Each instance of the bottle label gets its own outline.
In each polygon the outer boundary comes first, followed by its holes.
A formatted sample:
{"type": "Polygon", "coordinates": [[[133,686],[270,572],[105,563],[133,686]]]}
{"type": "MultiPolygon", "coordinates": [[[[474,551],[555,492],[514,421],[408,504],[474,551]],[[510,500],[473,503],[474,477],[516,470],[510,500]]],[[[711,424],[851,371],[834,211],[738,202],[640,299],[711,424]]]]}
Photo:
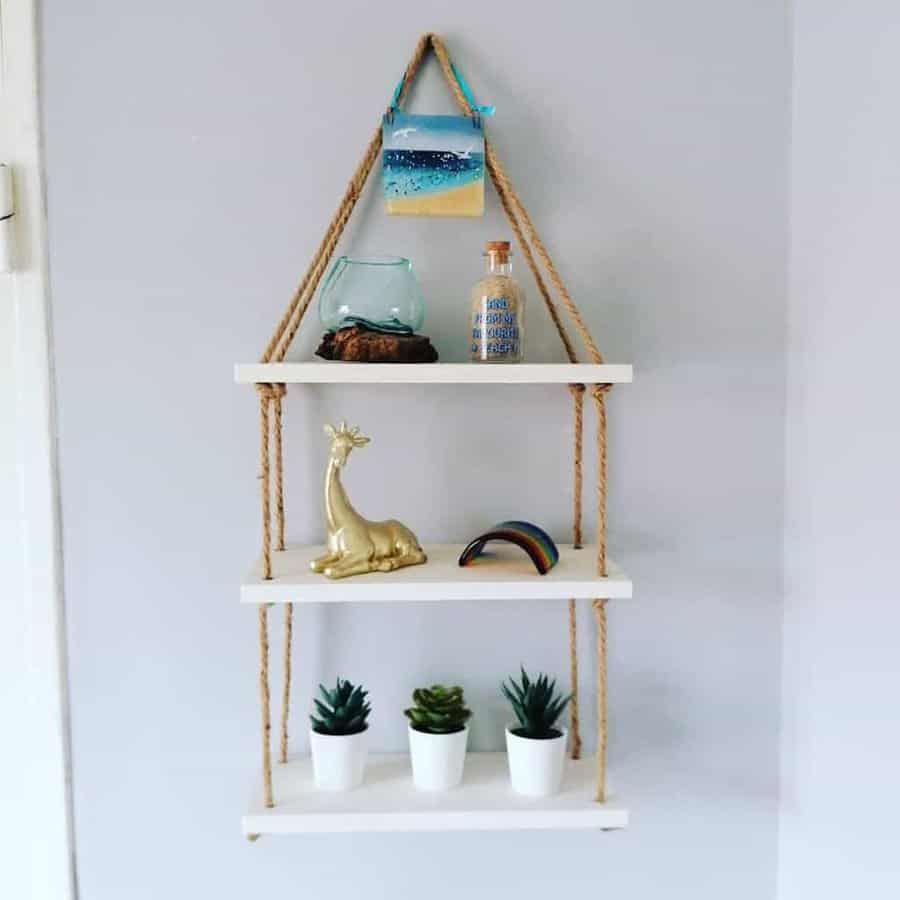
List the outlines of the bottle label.
{"type": "Polygon", "coordinates": [[[473,313],[471,354],[481,359],[519,357],[520,332],[517,305],[512,303],[505,297],[486,297],[482,304],[482,309],[473,313]]]}

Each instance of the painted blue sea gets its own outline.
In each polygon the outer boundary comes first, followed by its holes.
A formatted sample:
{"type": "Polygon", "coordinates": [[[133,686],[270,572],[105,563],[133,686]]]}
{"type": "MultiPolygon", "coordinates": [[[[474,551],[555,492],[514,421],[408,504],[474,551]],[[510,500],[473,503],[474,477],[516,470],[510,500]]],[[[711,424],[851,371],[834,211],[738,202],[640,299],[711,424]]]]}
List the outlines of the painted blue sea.
{"type": "Polygon", "coordinates": [[[385,118],[382,131],[383,145],[382,153],[383,187],[387,213],[394,215],[423,215],[478,216],[484,213],[484,134],[480,123],[466,116],[431,116],[411,114],[397,110],[385,118]]]}
{"type": "Polygon", "coordinates": [[[482,180],[484,173],[484,154],[479,152],[385,149],[383,153],[383,178],[385,195],[388,199],[416,196],[443,191],[482,180]]]}

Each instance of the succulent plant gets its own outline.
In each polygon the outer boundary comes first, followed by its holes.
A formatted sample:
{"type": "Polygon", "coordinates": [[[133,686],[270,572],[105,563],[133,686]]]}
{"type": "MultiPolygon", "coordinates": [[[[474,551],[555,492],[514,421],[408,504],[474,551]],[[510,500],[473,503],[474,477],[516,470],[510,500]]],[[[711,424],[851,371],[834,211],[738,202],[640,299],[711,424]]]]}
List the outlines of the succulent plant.
{"type": "Polygon", "coordinates": [[[315,714],[310,716],[313,729],[320,734],[333,735],[351,735],[364,731],[367,727],[367,718],[371,710],[371,705],[366,701],[367,691],[360,686],[354,686],[351,682],[338,678],[334,690],[329,690],[321,683],[318,688],[323,699],[313,698],[318,718],[315,714]]]}
{"type": "Polygon", "coordinates": [[[472,714],[466,707],[462,687],[456,686],[448,688],[442,685],[434,685],[428,688],[417,688],[412,694],[414,706],[403,711],[411,723],[413,728],[419,731],[432,734],[446,734],[461,731],[472,714]]]}
{"type": "Polygon", "coordinates": [[[536,739],[546,739],[560,737],[561,731],[554,725],[571,698],[571,694],[564,697],[556,690],[556,680],[541,672],[536,679],[531,680],[522,666],[520,681],[516,681],[511,677],[501,685],[502,692],[512,706],[520,726],[512,731],[518,736],[536,739]]]}

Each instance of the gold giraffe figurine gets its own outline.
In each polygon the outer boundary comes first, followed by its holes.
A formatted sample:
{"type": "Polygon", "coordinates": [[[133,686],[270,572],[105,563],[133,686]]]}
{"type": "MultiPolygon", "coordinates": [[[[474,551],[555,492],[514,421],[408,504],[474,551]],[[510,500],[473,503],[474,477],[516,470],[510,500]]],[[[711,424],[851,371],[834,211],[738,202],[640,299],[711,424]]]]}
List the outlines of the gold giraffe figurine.
{"type": "Polygon", "coordinates": [[[370,439],[360,434],[357,426],[349,430],[343,421],[337,429],[326,423],[324,430],[331,440],[329,460],[325,478],[325,507],[327,523],[327,542],[328,552],[310,563],[311,569],[333,579],[377,571],[386,572],[402,567],[425,563],[427,558],[413,532],[397,520],[372,522],[362,517],[352,506],[341,483],[340,472],[353,448],[366,445],[370,439]]]}

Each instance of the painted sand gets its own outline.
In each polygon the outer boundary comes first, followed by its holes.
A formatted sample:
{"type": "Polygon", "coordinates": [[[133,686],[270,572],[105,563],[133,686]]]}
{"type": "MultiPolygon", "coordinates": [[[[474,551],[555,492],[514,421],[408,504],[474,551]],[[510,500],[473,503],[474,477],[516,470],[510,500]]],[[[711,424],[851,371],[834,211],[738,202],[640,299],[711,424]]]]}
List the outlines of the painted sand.
{"type": "Polygon", "coordinates": [[[387,213],[397,215],[481,216],[484,209],[484,149],[483,132],[466,116],[425,116],[402,113],[397,111],[391,122],[385,121],[383,128],[383,184],[387,213]]]}

